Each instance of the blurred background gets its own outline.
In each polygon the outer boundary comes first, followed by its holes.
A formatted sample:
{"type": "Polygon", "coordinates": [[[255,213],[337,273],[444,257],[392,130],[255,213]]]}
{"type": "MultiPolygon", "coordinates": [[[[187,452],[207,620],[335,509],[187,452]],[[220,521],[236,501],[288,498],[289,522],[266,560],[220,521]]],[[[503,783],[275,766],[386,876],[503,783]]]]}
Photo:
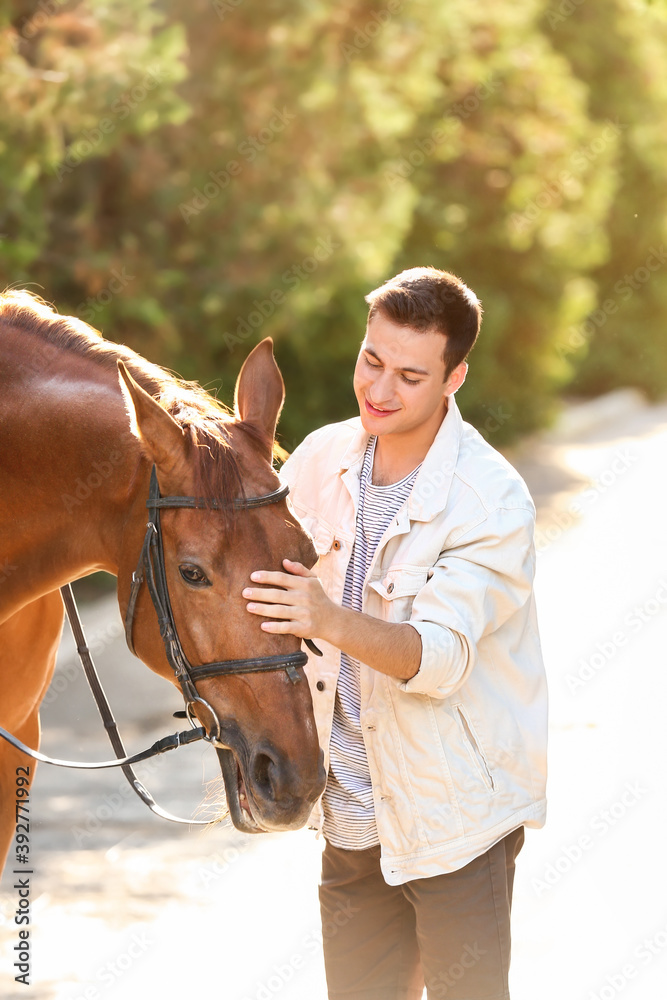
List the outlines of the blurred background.
{"type": "MultiPolygon", "coordinates": [[[[537,598],[550,693],[549,819],[544,830],[530,831],[517,868],[513,914],[512,1000],[664,1000],[667,958],[667,886],[661,864],[667,803],[664,761],[667,625],[667,461],[667,183],[667,0],[329,0],[0,0],[0,286],[26,287],[148,358],[201,383],[230,403],[237,372],[253,344],[270,334],[288,389],[279,432],[289,451],[315,426],[356,413],[350,377],[367,316],[363,295],[405,266],[432,265],[457,272],[481,297],[486,315],[459,402],[464,416],[517,465],[537,502],[537,598]]],[[[11,1000],[141,1000],[154,994],[181,996],[195,985],[221,1000],[320,1000],[326,995],[317,899],[320,844],[309,831],[248,839],[223,823],[201,834],[145,816],[117,773],[80,774],[40,765],[31,793],[34,975],[29,988],[14,981],[16,893],[6,872],[0,897],[0,995],[11,1000]]],[[[110,595],[83,605],[87,634],[128,746],[137,751],[171,730],[181,698],[126,651],[116,598],[110,595]]],[[[42,710],[44,752],[72,759],[104,759],[110,754],[65,629],[57,670],[42,710]]],[[[145,771],[151,789],[166,809],[196,816],[218,766],[198,747],[145,771]]]]}
{"type": "Polygon", "coordinates": [[[467,418],[498,445],[549,423],[560,395],[592,396],[628,385],[655,399],[667,390],[665,246],[667,133],[667,5],[658,0],[474,0],[468,1],[252,0],[20,0],[0,5],[0,285],[30,286],[50,302],[187,378],[196,378],[228,401],[242,360],[257,340],[271,334],[289,391],[280,433],[288,450],[316,425],[355,413],[350,374],[366,319],[365,293],[405,266],[428,264],[455,271],[479,294],[485,308],[484,325],[459,402],[467,418]]]}

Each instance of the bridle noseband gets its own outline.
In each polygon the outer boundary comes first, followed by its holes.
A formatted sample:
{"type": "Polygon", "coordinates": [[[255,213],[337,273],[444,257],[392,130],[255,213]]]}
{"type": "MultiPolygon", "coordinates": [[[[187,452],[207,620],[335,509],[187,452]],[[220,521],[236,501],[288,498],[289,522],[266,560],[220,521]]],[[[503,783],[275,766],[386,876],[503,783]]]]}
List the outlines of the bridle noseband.
{"type": "Polygon", "coordinates": [[[224,509],[243,510],[252,509],[277,503],[288,495],[289,487],[285,485],[270,493],[226,502],[222,500],[179,496],[160,497],[156,468],[153,464],[150,478],[149,497],[146,504],[151,513],[137,566],[132,577],[132,585],[125,618],[125,637],[131,652],[136,655],[132,636],[136,603],[145,578],[156,613],[167,659],[177,678],[185,700],[187,718],[195,727],[194,706],[199,703],[209,712],[215,728],[204,737],[220,747],[221,725],[216,712],[197,692],[196,681],[218,676],[284,669],[292,682],[296,683],[301,679],[297,669],[304,666],[308,658],[303,651],[255,658],[220,661],[194,666],[188,660],[181,645],[172,610],[167,584],[162,536],[160,528],[160,510],[164,508],[224,509]]]}

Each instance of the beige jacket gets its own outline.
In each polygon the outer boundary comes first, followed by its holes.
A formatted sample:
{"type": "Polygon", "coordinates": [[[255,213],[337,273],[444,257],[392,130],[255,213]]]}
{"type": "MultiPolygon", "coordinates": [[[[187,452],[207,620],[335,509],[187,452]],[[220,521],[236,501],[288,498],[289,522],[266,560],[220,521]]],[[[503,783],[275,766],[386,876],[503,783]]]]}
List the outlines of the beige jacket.
{"type": "MultiPolygon", "coordinates": [[[[534,505],[520,475],[461,417],[453,396],[449,396],[449,410],[419,472],[412,493],[381,539],[364,586],[364,612],[390,622],[409,622],[422,636],[422,658],[418,674],[403,683],[361,664],[361,720],[372,782],[384,877],[390,885],[460,869],[520,824],[539,828],[545,821],[547,694],[532,588],[534,569],[534,505]]],[[[308,436],[285,464],[281,474],[290,485],[293,510],[313,537],[319,555],[318,574],[328,595],[340,604],[354,536],[360,470],[368,436],[357,418],[324,427],[308,436]]],[[[323,658],[310,656],[308,668],[319,735],[328,767],[328,751],[340,657],[339,650],[320,639],[323,658]]],[[[318,803],[311,821],[321,829],[322,811],[318,803]]]]}

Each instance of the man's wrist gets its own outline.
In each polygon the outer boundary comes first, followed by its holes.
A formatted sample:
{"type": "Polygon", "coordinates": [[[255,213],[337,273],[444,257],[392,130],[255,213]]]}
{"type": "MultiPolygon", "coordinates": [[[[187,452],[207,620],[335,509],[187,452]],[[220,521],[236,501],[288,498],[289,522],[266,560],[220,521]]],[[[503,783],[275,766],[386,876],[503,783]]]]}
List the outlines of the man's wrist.
{"type": "Polygon", "coordinates": [[[351,610],[331,602],[331,606],[328,610],[325,630],[320,632],[320,637],[334,646],[339,649],[343,649],[346,644],[346,639],[349,633],[350,619],[354,617],[355,613],[351,610]]]}
{"type": "Polygon", "coordinates": [[[367,664],[380,672],[404,681],[412,679],[420,669],[422,648],[421,635],[407,623],[388,623],[371,617],[361,612],[333,604],[327,619],[325,632],[320,631],[319,637],[356,659],[367,664]]]}

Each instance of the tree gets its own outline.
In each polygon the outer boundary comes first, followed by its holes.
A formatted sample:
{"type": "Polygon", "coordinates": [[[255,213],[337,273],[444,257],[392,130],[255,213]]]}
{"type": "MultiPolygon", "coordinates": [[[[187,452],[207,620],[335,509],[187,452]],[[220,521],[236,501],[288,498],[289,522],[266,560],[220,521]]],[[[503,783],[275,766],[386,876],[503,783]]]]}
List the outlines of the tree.
{"type": "Polygon", "coordinates": [[[12,68],[0,70],[8,107],[0,136],[15,152],[0,168],[0,177],[13,189],[2,210],[0,258],[8,282],[38,281],[50,299],[152,359],[215,386],[228,401],[236,372],[252,345],[271,334],[289,391],[281,429],[288,448],[315,425],[354,413],[351,372],[366,318],[365,294],[401,267],[429,263],[456,271],[480,294],[487,315],[461,400],[466,415],[497,443],[544,423],[580,356],[579,329],[595,302],[595,284],[588,275],[604,267],[609,250],[605,225],[618,183],[617,154],[624,140],[604,113],[589,114],[590,92],[545,21],[542,1],[426,5],[413,0],[345,0],[335,5],[313,0],[269,0],[260,6],[232,0],[174,0],[158,9],[144,0],[90,0],[53,13],[27,38],[25,25],[60,0],[39,0],[0,31],[12,68]],[[136,85],[147,92],[121,117],[131,96],[136,85]],[[160,85],[149,89],[146,75],[157,65],[160,85]]]}
{"type": "MultiPolygon", "coordinates": [[[[179,56],[183,51],[183,31],[179,25],[164,26],[164,19],[147,0],[91,0],[72,9],[62,0],[16,4],[12,19],[5,10],[0,18],[0,87],[4,98],[0,124],[0,234],[0,265],[5,283],[41,285],[46,296],[98,326],[114,287],[126,281],[122,253],[107,241],[110,220],[104,218],[106,192],[115,184],[114,169],[121,146],[142,143],[151,130],[166,122],[182,120],[188,109],[173,87],[185,74],[179,56]]],[[[130,202],[137,191],[125,193],[130,202]]]]}
{"type": "Polygon", "coordinates": [[[667,47],[667,8],[660,4],[642,4],[628,0],[588,0],[567,18],[551,19],[554,42],[566,56],[576,76],[587,84],[591,117],[598,122],[613,121],[618,132],[617,168],[619,183],[606,226],[609,252],[591,274],[597,289],[596,308],[571,332],[574,345],[584,346],[580,367],[572,386],[575,391],[595,395],[623,385],[637,386],[654,399],[667,391],[667,337],[664,330],[667,311],[667,283],[663,277],[667,262],[667,186],[664,181],[667,144],[664,123],[667,113],[667,81],[664,70],[667,47]]]}

